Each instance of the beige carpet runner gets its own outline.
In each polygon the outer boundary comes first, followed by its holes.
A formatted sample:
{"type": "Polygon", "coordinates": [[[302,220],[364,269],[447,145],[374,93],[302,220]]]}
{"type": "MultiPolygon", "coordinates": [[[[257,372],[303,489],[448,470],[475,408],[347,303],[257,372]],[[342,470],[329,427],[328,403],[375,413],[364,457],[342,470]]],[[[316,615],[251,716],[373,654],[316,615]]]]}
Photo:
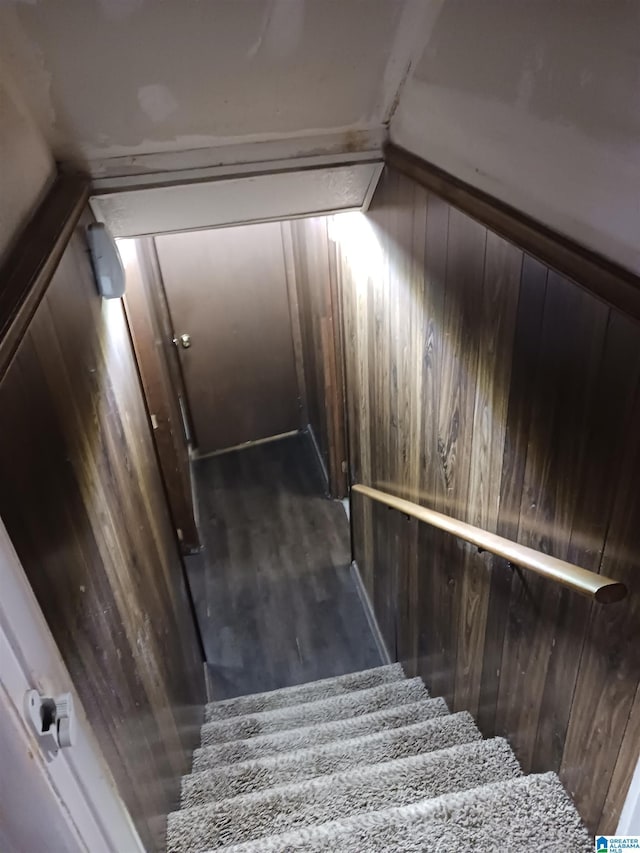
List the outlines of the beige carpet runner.
{"type": "Polygon", "coordinates": [[[302,850],[311,853],[428,853],[459,853],[463,851],[498,851],[587,853],[594,845],[556,774],[523,775],[509,744],[502,738],[483,739],[469,713],[450,713],[443,699],[431,699],[421,679],[407,679],[399,663],[379,668],[261,694],[237,698],[207,705],[200,747],[194,754],[193,773],[183,778],[181,809],[168,816],[167,853],[285,853],[302,850]]]}

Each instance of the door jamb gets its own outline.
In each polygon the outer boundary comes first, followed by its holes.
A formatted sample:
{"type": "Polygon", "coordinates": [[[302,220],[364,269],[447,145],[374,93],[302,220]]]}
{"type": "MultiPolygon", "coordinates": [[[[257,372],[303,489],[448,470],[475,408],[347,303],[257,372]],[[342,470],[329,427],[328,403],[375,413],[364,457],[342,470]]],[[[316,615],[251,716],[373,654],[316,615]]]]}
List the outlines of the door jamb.
{"type": "Polygon", "coordinates": [[[616,831],[616,834],[622,836],[631,836],[640,834],[640,757],[637,762],[623,806],[616,831]]]}

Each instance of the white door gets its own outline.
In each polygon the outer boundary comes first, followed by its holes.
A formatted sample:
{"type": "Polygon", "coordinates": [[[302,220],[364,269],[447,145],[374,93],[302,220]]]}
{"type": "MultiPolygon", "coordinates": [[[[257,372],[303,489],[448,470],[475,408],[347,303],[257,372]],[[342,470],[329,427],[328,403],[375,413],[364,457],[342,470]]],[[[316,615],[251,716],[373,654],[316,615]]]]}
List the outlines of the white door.
{"type": "Polygon", "coordinates": [[[108,770],[65,666],[1,520],[0,521],[0,800],[2,815],[0,822],[0,850],[4,853],[80,853],[143,853],[144,849],[108,770]],[[24,696],[31,688],[49,696],[73,692],[77,726],[75,746],[58,752],[55,758],[48,760],[42,750],[40,739],[24,714],[24,696]]]}

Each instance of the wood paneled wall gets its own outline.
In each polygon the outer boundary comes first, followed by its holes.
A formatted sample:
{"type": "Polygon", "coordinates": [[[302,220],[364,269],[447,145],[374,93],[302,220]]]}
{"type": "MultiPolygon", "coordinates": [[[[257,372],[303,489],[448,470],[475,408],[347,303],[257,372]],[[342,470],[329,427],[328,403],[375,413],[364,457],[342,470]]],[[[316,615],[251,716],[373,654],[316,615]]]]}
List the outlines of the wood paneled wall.
{"type": "Polygon", "coordinates": [[[347,459],[342,340],[335,246],[328,236],[328,220],[325,216],[295,220],[283,225],[283,229],[291,228],[294,273],[300,322],[301,356],[304,373],[308,417],[327,475],[329,491],[334,498],[341,498],[347,495],[347,478],[343,466],[347,459]]]}
{"type": "Polygon", "coordinates": [[[82,227],[77,229],[0,385],[0,512],[80,696],[123,799],[149,851],[164,847],[164,815],[178,802],[180,775],[187,773],[204,702],[203,670],[178,550],[164,496],[128,330],[120,300],[102,301],[96,292],[82,227]]]}
{"type": "Polygon", "coordinates": [[[640,326],[399,173],[386,169],[367,216],[349,214],[334,217],[342,281],[351,459],[354,480],[381,488],[625,582],[631,592],[626,600],[610,606],[597,605],[456,540],[358,496],[353,501],[355,552],[391,654],[425,679],[434,695],[443,694],[455,710],[467,709],[476,715],[485,734],[508,736],[525,771],[558,770],[591,830],[613,833],[637,757],[640,734],[640,326]]]}

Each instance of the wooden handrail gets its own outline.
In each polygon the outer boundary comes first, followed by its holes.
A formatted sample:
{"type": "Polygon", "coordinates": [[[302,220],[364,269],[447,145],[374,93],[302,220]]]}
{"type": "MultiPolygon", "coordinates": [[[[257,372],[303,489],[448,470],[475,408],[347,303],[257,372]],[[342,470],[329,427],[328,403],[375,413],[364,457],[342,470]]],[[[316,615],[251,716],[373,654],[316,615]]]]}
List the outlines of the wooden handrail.
{"type": "Polygon", "coordinates": [[[452,534],[496,555],[554,581],[568,588],[590,597],[603,604],[618,602],[627,596],[626,586],[615,580],[554,557],[451,517],[371,487],[355,484],[352,490],[402,513],[452,534]]]}

